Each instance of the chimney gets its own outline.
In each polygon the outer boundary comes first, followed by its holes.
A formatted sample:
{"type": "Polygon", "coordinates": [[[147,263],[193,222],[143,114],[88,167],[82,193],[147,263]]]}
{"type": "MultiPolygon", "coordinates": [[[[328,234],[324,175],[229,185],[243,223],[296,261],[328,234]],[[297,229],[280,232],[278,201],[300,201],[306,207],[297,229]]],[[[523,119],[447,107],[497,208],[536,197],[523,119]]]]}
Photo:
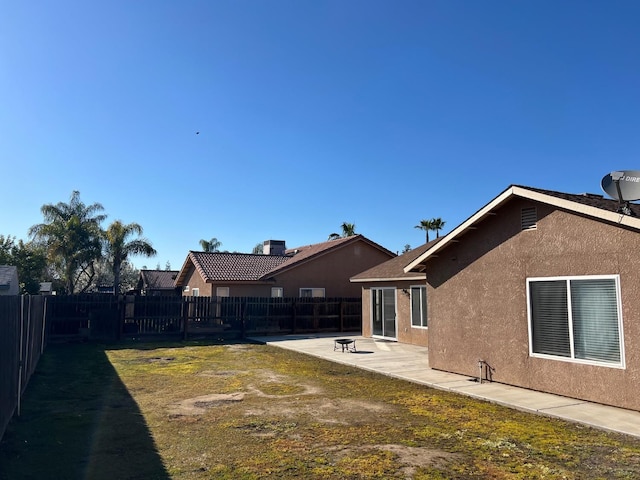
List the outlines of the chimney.
{"type": "Polygon", "coordinates": [[[265,240],[263,247],[263,254],[268,255],[285,255],[286,246],[285,241],[279,240],[265,240]]]}

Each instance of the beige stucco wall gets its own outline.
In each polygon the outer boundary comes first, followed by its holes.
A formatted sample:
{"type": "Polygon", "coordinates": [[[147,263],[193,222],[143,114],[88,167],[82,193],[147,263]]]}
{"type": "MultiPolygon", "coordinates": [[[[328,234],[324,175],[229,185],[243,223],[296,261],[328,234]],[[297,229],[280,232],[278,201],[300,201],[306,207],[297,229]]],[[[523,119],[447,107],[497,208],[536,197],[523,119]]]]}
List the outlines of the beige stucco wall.
{"type": "Polygon", "coordinates": [[[640,251],[640,234],[632,231],[524,200],[514,200],[464,235],[427,264],[429,324],[429,359],[430,367],[473,376],[478,374],[478,359],[485,360],[493,369],[493,380],[537,390],[633,409],[640,410],[640,315],[636,306],[640,291],[640,260],[636,252],[640,251]],[[529,349],[526,286],[527,277],[620,274],[620,280],[626,369],[616,368],[529,357],[529,349]],[[537,206],[539,219],[536,230],[520,232],[521,207],[537,206]]]}
{"type": "Polygon", "coordinates": [[[429,329],[414,327],[411,324],[411,308],[410,295],[403,292],[402,289],[408,289],[412,286],[416,286],[420,285],[417,281],[403,282],[399,281],[392,283],[383,282],[369,283],[362,287],[362,335],[365,337],[372,337],[371,294],[371,288],[387,288],[391,287],[396,289],[396,340],[399,342],[423,346],[428,346],[428,341],[429,329]]]}
{"type": "Polygon", "coordinates": [[[201,276],[196,270],[192,265],[188,271],[185,277],[184,285],[189,286],[188,292],[183,289],[182,296],[193,296],[193,288],[199,288],[199,296],[212,296],[211,290],[211,285],[206,283],[201,276]]]}
{"type": "Polygon", "coordinates": [[[199,296],[215,296],[217,287],[229,287],[229,296],[234,297],[271,297],[271,284],[254,284],[227,282],[213,283],[207,283],[203,280],[201,275],[192,267],[187,274],[184,282],[190,287],[188,292],[183,291],[181,295],[188,296],[193,296],[193,288],[199,288],[199,296]]]}
{"type": "Polygon", "coordinates": [[[326,254],[297,266],[276,276],[274,286],[284,287],[284,297],[299,297],[299,288],[325,288],[325,297],[330,298],[360,297],[362,287],[358,284],[352,284],[349,279],[355,275],[392,258],[386,253],[363,242],[357,242],[326,254]]]}

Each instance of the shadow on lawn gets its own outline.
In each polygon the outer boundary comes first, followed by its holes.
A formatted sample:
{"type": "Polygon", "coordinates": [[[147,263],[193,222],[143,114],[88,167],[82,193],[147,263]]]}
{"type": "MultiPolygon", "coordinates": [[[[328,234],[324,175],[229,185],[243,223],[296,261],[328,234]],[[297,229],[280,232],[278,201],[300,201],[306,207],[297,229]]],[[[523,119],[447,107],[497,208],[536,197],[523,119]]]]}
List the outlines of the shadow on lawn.
{"type": "Polygon", "coordinates": [[[93,344],[49,345],[29,385],[23,402],[21,416],[12,420],[0,445],[0,479],[39,478],[79,479],[170,479],[162,462],[142,414],[105,355],[104,346],[93,344]]]}

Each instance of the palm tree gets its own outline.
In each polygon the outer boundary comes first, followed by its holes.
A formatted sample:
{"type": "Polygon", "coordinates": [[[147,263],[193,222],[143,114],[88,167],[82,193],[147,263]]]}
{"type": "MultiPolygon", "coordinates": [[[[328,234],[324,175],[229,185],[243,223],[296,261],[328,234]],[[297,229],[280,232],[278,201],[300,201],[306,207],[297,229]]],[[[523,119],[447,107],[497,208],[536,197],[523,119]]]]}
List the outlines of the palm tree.
{"type": "Polygon", "coordinates": [[[433,226],[433,220],[426,220],[424,219],[420,221],[420,224],[415,226],[415,228],[423,230],[426,232],[426,243],[430,242],[429,241],[429,231],[434,229],[433,226]]]}
{"type": "Polygon", "coordinates": [[[201,247],[204,252],[218,252],[220,247],[223,244],[216,238],[214,237],[209,240],[201,239],[199,243],[201,247]]]}
{"type": "Polygon", "coordinates": [[[42,241],[45,246],[48,259],[56,270],[68,293],[73,295],[80,279],[84,280],[84,290],[89,286],[95,274],[94,262],[101,257],[101,243],[102,231],[100,225],[107,215],[97,213],[104,210],[103,206],[97,203],[87,206],[80,199],[80,191],[73,191],[69,203],[46,204],[41,207],[41,212],[44,218],[44,223],[34,225],[29,229],[28,234],[35,239],[42,241]]]}
{"type": "Polygon", "coordinates": [[[121,268],[130,255],[142,255],[149,257],[156,255],[156,251],[146,239],[140,238],[128,240],[132,235],[142,235],[143,229],[138,223],[123,224],[120,220],[115,220],[107,229],[104,234],[105,244],[105,248],[108,260],[111,265],[114,279],[113,290],[114,295],[119,294],[121,268]]]}
{"type": "Polygon", "coordinates": [[[328,238],[330,240],[334,240],[340,238],[344,238],[356,235],[355,229],[356,227],[354,223],[343,222],[341,226],[342,234],[334,233],[330,234],[328,238]]]}
{"type": "Polygon", "coordinates": [[[444,228],[445,224],[445,220],[444,222],[441,218],[433,218],[431,221],[431,229],[437,232],[436,233],[437,238],[439,238],[439,231],[444,228]]]}

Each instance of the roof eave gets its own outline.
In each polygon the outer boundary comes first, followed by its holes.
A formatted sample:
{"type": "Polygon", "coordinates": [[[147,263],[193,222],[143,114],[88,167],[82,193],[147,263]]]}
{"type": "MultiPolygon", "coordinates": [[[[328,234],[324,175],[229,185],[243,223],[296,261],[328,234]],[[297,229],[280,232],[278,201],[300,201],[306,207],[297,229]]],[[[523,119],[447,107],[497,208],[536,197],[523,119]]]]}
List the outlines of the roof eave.
{"type": "Polygon", "coordinates": [[[579,203],[516,186],[511,186],[448,234],[438,243],[408,264],[404,269],[406,273],[423,270],[425,263],[437,253],[479,222],[492,214],[493,210],[500,206],[514,196],[528,199],[568,210],[595,218],[640,230],[640,218],[630,216],[579,203]]]}
{"type": "Polygon", "coordinates": [[[391,282],[408,281],[426,281],[426,274],[416,276],[398,277],[384,277],[362,278],[354,278],[350,279],[350,282],[355,283],[391,282]]]}

